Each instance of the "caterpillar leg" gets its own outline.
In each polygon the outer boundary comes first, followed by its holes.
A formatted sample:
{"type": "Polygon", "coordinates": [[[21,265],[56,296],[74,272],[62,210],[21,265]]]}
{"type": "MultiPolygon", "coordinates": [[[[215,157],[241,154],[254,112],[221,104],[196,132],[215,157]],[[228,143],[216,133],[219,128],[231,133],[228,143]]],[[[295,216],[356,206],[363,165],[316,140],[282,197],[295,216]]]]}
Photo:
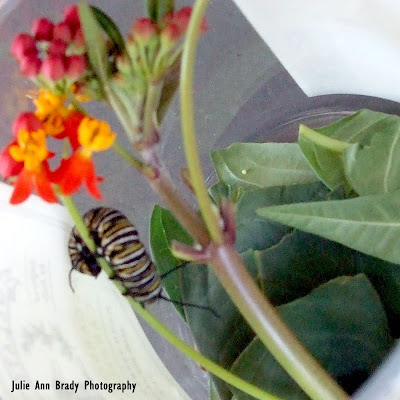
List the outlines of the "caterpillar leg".
{"type": "Polygon", "coordinates": [[[182,264],[177,266],[178,267],[175,267],[161,275],[161,279],[163,279],[171,273],[176,271],[188,265],[189,263],[190,262],[186,262],[182,264]]]}
{"type": "Polygon", "coordinates": [[[221,318],[219,314],[217,313],[210,307],[199,305],[194,304],[185,302],[183,302],[176,300],[172,300],[160,294],[158,298],[163,300],[186,307],[191,307],[200,309],[208,311],[210,311],[215,317],[220,318],[221,318]]]}

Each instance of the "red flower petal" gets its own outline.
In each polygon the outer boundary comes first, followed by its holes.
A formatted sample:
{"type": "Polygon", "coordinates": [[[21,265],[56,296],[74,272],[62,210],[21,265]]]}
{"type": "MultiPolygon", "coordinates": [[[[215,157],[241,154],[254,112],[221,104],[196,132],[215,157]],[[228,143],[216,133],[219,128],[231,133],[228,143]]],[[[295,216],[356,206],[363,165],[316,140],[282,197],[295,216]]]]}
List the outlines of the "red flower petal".
{"type": "Polygon", "coordinates": [[[61,191],[64,195],[70,195],[76,192],[79,188],[83,182],[86,174],[87,168],[86,158],[80,157],[78,153],[74,153],[71,157],[61,162],[60,166],[57,170],[52,173],[52,178],[53,182],[59,184],[61,191]]]}
{"type": "Polygon", "coordinates": [[[60,186],[61,192],[65,195],[71,195],[77,191],[84,182],[89,192],[95,199],[101,199],[102,196],[96,183],[102,180],[102,178],[96,175],[94,165],[92,159],[82,156],[78,151],[69,158],[62,161],[60,166],[57,170],[53,172],[51,177],[52,181],[60,186]]]}
{"type": "Polygon", "coordinates": [[[33,178],[31,172],[25,169],[24,168],[19,175],[15,184],[14,190],[10,200],[10,203],[14,205],[21,203],[27,199],[32,192],[34,187],[33,178]]]}
{"type": "Polygon", "coordinates": [[[66,118],[64,122],[65,133],[64,137],[68,136],[69,140],[74,151],[75,150],[79,148],[80,144],[78,140],[78,128],[82,120],[85,116],[81,113],[77,111],[72,111],[66,118]]]}
{"type": "Polygon", "coordinates": [[[95,171],[94,164],[91,159],[90,162],[85,181],[88,192],[95,198],[99,200],[102,200],[102,196],[100,191],[97,185],[98,177],[97,178],[95,171]]]}
{"type": "Polygon", "coordinates": [[[41,171],[35,175],[35,182],[38,195],[44,200],[50,203],[54,203],[58,202],[57,196],[54,193],[50,179],[51,174],[47,163],[43,163],[41,171]]]}
{"type": "Polygon", "coordinates": [[[6,179],[10,178],[9,177],[18,175],[22,170],[24,166],[24,163],[15,161],[11,156],[9,152],[10,147],[17,144],[17,140],[12,142],[0,151],[0,174],[6,179]]]}

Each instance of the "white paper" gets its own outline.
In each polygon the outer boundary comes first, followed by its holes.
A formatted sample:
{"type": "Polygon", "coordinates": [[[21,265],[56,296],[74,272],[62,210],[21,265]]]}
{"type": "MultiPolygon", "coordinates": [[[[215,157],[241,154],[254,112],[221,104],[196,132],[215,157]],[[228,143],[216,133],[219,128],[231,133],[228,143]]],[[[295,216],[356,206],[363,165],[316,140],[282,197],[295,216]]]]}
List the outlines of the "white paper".
{"type": "Polygon", "coordinates": [[[400,0],[395,0],[233,0],[305,93],[309,96],[332,94],[360,94],[400,101],[400,0]]]}
{"type": "Polygon", "coordinates": [[[72,224],[64,208],[59,205],[50,205],[33,196],[21,206],[12,206],[8,204],[11,188],[4,184],[0,184],[0,252],[1,256],[0,269],[0,400],[78,399],[83,400],[115,399],[160,400],[190,400],[161,362],[144,333],[130,306],[102,273],[97,279],[77,273],[73,274],[74,294],[67,281],[70,264],[67,249],[67,243],[72,224]],[[112,393],[99,389],[85,390],[83,386],[85,380],[90,380],[94,383],[136,383],[135,391],[116,391],[112,393]],[[72,390],[55,390],[57,380],[64,383],[79,383],[77,394],[72,390]],[[30,383],[30,389],[11,392],[12,381],[30,383]],[[34,390],[37,381],[50,384],[50,390],[34,390]]]}

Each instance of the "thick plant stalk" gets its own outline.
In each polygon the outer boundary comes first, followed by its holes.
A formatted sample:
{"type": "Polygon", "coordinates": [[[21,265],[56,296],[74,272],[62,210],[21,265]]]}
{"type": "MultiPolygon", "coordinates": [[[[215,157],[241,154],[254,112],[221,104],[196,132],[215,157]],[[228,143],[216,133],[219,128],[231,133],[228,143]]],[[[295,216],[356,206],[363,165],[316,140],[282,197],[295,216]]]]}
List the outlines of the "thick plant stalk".
{"type": "MultiPolygon", "coordinates": [[[[126,297],[134,311],[150,325],[155,330],[177,349],[220,379],[253,397],[259,400],[283,400],[246,381],[223,368],[189,346],[179,338],[155,317],[139,303],[135,301],[132,297],[126,297]]],[[[74,202],[71,197],[59,195],[59,197],[69,212],[81,237],[90,250],[95,254],[96,246],[74,202]]],[[[104,258],[98,258],[98,262],[101,267],[107,274],[111,278],[115,274],[104,258]]],[[[113,280],[114,284],[123,295],[127,291],[119,281],[113,280]]]]}
{"type": "Polygon", "coordinates": [[[349,398],[342,389],[314,359],[280,318],[272,305],[260,291],[247,270],[233,245],[222,243],[220,230],[216,225],[211,208],[209,197],[205,195],[206,191],[196,145],[196,136],[194,127],[193,104],[193,74],[197,40],[202,19],[208,4],[209,0],[197,0],[188,28],[182,57],[181,80],[181,102],[182,124],[185,152],[193,187],[198,199],[201,210],[213,241],[209,248],[211,255],[210,264],[230,297],[259,338],[287,372],[312,399],[319,400],[343,400],[349,398]]]}
{"type": "Polygon", "coordinates": [[[142,156],[144,160],[153,170],[154,174],[147,176],[150,185],[156,193],[160,196],[164,203],[177,218],[179,221],[185,228],[202,247],[207,247],[210,242],[210,238],[203,220],[195,211],[193,208],[177,190],[169,175],[159,159],[157,153],[157,146],[153,144],[153,146],[145,148],[141,151],[142,156]]]}

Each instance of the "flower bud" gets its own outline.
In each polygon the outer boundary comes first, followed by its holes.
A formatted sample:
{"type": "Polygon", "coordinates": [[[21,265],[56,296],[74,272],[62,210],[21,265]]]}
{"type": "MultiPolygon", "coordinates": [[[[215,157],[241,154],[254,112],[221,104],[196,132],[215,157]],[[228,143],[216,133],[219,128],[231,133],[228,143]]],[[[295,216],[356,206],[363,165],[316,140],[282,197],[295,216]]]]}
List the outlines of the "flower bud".
{"type": "Polygon", "coordinates": [[[14,137],[17,137],[20,130],[31,131],[36,131],[42,128],[42,124],[41,122],[36,115],[32,112],[24,112],[19,114],[17,118],[15,120],[12,127],[12,133],[14,137]]]}
{"type": "Polygon", "coordinates": [[[20,70],[23,75],[27,77],[32,78],[36,77],[39,73],[41,68],[42,62],[36,55],[26,55],[20,59],[20,70]]]}
{"type": "Polygon", "coordinates": [[[160,35],[160,39],[162,44],[162,46],[171,47],[172,47],[178,42],[182,35],[181,29],[174,23],[170,22],[165,27],[162,31],[160,35]]]}
{"type": "MultiPolygon", "coordinates": [[[[192,12],[192,8],[190,7],[184,7],[172,14],[167,15],[166,21],[169,23],[171,22],[178,26],[178,27],[182,36],[186,31],[188,27],[192,12]]],[[[204,33],[206,32],[208,28],[207,23],[205,18],[203,18],[200,27],[200,33],[204,33]]]]}
{"type": "Polygon", "coordinates": [[[37,55],[36,43],[33,37],[26,33],[22,33],[17,35],[13,41],[11,45],[11,52],[14,57],[19,60],[24,56],[29,54],[30,55],[37,55]]]}
{"type": "Polygon", "coordinates": [[[67,58],[67,66],[66,73],[69,78],[73,79],[77,79],[83,74],[87,67],[85,58],[86,57],[77,55],[73,55],[67,58]]]}
{"type": "Polygon", "coordinates": [[[53,33],[53,39],[59,39],[65,42],[65,43],[69,43],[70,42],[72,38],[72,34],[71,29],[68,23],[64,22],[60,22],[54,26],[53,33]]]}
{"type": "Polygon", "coordinates": [[[70,28],[73,35],[77,32],[78,28],[80,28],[80,21],[79,16],[78,9],[76,5],[72,5],[64,9],[63,14],[64,20],[68,25],[70,28]]]}
{"type": "Polygon", "coordinates": [[[85,46],[85,41],[83,33],[81,28],[79,27],[76,31],[73,37],[73,41],[74,45],[78,48],[81,48],[85,46]]]}
{"type": "Polygon", "coordinates": [[[64,57],[60,55],[54,55],[50,54],[42,63],[41,72],[45,77],[53,81],[57,81],[61,79],[65,74],[65,70],[64,57]]]}
{"type": "Polygon", "coordinates": [[[141,18],[143,19],[138,19],[135,23],[133,27],[133,35],[136,40],[143,42],[147,42],[151,40],[157,33],[157,28],[156,26],[150,19],[146,18],[141,18]]]}
{"type": "Polygon", "coordinates": [[[64,55],[67,48],[67,44],[63,41],[61,39],[57,39],[51,41],[47,51],[48,54],[57,55],[64,55]]]}
{"type": "Polygon", "coordinates": [[[46,18],[42,18],[35,20],[32,26],[32,33],[37,41],[50,41],[52,38],[54,24],[51,21],[46,18]]]}

